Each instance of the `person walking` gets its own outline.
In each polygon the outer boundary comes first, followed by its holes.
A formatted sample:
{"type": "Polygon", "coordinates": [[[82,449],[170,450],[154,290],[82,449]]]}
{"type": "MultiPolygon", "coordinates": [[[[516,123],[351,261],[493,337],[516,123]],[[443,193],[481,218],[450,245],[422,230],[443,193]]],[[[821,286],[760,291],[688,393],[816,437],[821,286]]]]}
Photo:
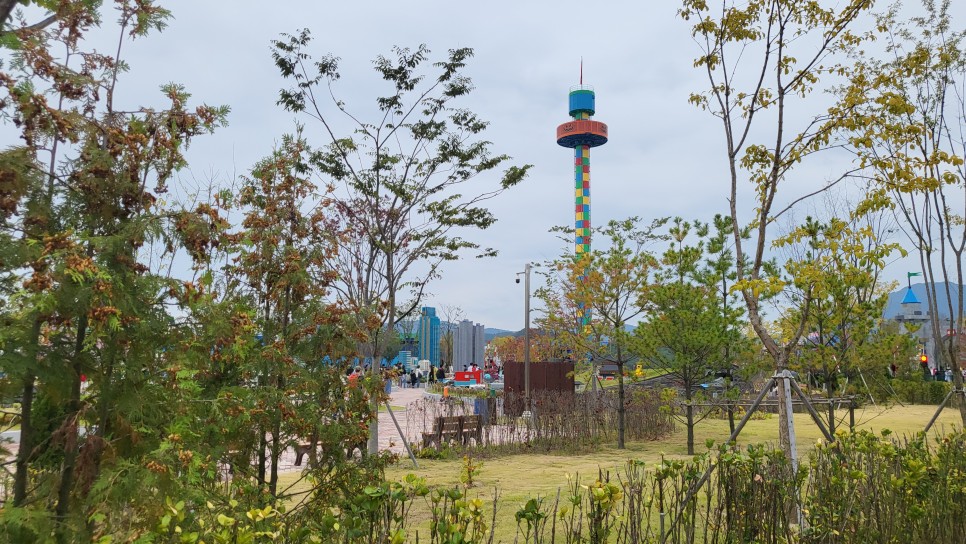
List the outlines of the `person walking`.
{"type": "Polygon", "coordinates": [[[410,379],[411,387],[416,388],[418,388],[419,380],[416,369],[413,369],[410,374],[410,379]]]}

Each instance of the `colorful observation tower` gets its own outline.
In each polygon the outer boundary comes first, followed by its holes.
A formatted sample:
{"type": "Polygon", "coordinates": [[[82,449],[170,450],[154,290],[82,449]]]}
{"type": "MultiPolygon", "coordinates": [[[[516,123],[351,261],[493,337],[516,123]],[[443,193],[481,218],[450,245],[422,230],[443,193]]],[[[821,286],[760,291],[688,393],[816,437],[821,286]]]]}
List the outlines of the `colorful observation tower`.
{"type": "Polygon", "coordinates": [[[575,253],[577,257],[589,252],[591,247],[590,194],[590,148],[602,145],[608,141],[607,125],[591,119],[595,112],[595,94],[592,87],[582,85],[582,68],[580,83],[569,92],[569,114],[574,120],[561,124],[557,129],[557,143],[561,146],[574,149],[575,164],[575,253]]]}
{"type": "MultiPolygon", "coordinates": [[[[590,148],[602,145],[608,141],[608,132],[606,124],[591,119],[595,112],[595,93],[591,87],[583,85],[581,62],[580,84],[572,88],[569,94],[569,115],[574,119],[557,127],[557,143],[562,146],[574,149],[575,167],[575,258],[579,258],[591,250],[590,175],[590,148]]],[[[585,328],[589,326],[591,318],[590,312],[581,302],[580,307],[583,313],[582,323],[585,328]]]]}

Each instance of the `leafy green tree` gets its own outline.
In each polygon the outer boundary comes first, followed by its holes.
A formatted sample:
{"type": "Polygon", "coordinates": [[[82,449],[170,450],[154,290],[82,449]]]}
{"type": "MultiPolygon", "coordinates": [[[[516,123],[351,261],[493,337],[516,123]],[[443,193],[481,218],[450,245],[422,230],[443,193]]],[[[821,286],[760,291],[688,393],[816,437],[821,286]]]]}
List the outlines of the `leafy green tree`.
{"type": "MultiPolygon", "coordinates": [[[[733,387],[735,378],[748,378],[760,371],[755,354],[755,346],[746,333],[747,325],[744,308],[734,287],[737,280],[732,238],[734,234],[733,222],[730,216],[716,214],[712,221],[708,226],[703,245],[705,255],[697,277],[700,283],[712,289],[713,297],[722,317],[718,325],[722,327],[719,333],[725,340],[720,358],[719,373],[723,375],[725,382],[725,390],[724,394],[727,399],[727,411],[731,432],[735,429],[733,402],[741,393],[733,387]]],[[[738,234],[747,240],[748,235],[746,229],[738,234]]]]}
{"type": "Polygon", "coordinates": [[[858,368],[862,370],[866,379],[867,391],[877,399],[881,398],[901,400],[898,389],[893,385],[896,380],[909,380],[914,376],[919,380],[921,373],[917,357],[920,347],[918,339],[902,329],[897,321],[880,319],[865,342],[855,347],[856,354],[855,359],[858,368]]]}
{"type": "MultiPolygon", "coordinates": [[[[481,257],[496,253],[460,236],[462,230],[487,228],[497,220],[483,204],[524,179],[530,166],[506,166],[498,184],[478,188],[477,177],[509,164],[510,156],[491,154],[490,143],[480,138],[488,124],[471,111],[459,107],[459,100],[473,90],[470,79],[462,73],[473,52],[470,48],[451,49],[443,59],[432,63],[429,49],[423,44],[416,49],[394,48],[392,57],[378,56],[374,62],[375,70],[389,85],[388,93],[376,98],[378,114],[373,122],[354,116],[344,101],[335,98],[329,89],[339,80],[338,59],[329,54],[316,60],[309,53],[310,33],[306,29],[273,42],[275,65],[292,86],[280,92],[279,105],[318,124],[325,144],[313,151],[310,162],[339,189],[333,193],[340,226],[338,251],[331,268],[339,280],[332,285],[337,297],[352,309],[371,336],[367,355],[376,362],[383,355],[378,338],[380,331],[393,330],[396,322],[415,311],[429,282],[437,277],[443,263],[476,250],[481,257]],[[350,136],[339,135],[342,121],[354,127],[350,136]],[[409,307],[399,307],[403,292],[409,292],[409,307]]],[[[369,448],[375,452],[377,430],[374,419],[369,448]]]]}
{"type": "MultiPolygon", "coordinates": [[[[728,216],[716,214],[711,223],[697,228],[697,234],[702,237],[700,246],[703,251],[703,261],[699,264],[695,278],[699,283],[712,288],[713,298],[721,316],[720,331],[726,340],[721,357],[722,369],[737,366],[741,358],[747,354],[747,340],[743,331],[747,323],[743,320],[744,310],[739,300],[739,295],[733,288],[737,280],[732,240],[733,232],[733,220],[728,216]]],[[[742,237],[747,238],[747,233],[740,233],[742,237]]]]}
{"type": "MultiPolygon", "coordinates": [[[[719,300],[717,274],[710,275],[701,264],[707,250],[706,241],[708,226],[697,222],[693,225],[676,217],[670,228],[671,245],[663,255],[653,281],[643,289],[642,306],[645,318],[634,330],[633,350],[644,360],[668,373],[683,391],[688,454],[694,455],[694,426],[710,412],[705,410],[696,417],[694,402],[706,398],[700,391],[701,384],[712,379],[716,372],[730,369],[731,361],[726,358],[737,352],[733,335],[741,335],[733,315],[726,311],[727,299],[719,300]],[[685,244],[693,228],[699,240],[695,245],[685,244]]],[[[719,269],[726,277],[728,269],[723,266],[719,269]]]]}
{"type": "MultiPolygon", "coordinates": [[[[339,504],[380,472],[384,459],[353,460],[353,450],[365,443],[370,416],[366,403],[371,396],[381,400],[381,386],[375,379],[345,380],[345,368],[354,364],[359,336],[348,310],[327,300],[330,281],[325,265],[334,245],[330,210],[311,182],[305,141],[298,134],[284,137],[271,156],[257,163],[245,179],[233,204],[245,213],[239,232],[186,226],[203,218],[196,213],[185,219],[185,232],[214,234],[218,249],[233,258],[224,272],[225,295],[215,293],[213,275],[205,273],[184,302],[190,321],[185,326],[183,347],[173,354],[183,361],[178,387],[185,407],[168,430],[167,447],[158,450],[157,460],[162,466],[191,471],[203,483],[213,483],[202,465],[179,466],[177,461],[190,451],[193,457],[219,460],[232,466],[232,489],[249,499],[237,508],[262,508],[291,499],[290,489],[280,489],[278,471],[283,450],[306,445],[309,462],[301,480],[313,499],[294,512],[300,515],[339,504]]],[[[222,496],[187,488],[178,490],[177,497],[195,497],[202,503],[222,496]]],[[[206,260],[210,252],[200,252],[193,257],[206,260]]]]}
{"type": "MultiPolygon", "coordinates": [[[[833,217],[823,222],[810,217],[783,242],[793,240],[806,242],[805,255],[798,259],[822,270],[813,283],[812,301],[805,316],[807,331],[797,357],[816,382],[820,381],[828,397],[835,394],[838,386],[837,377],[840,373],[860,379],[862,370],[875,364],[861,357],[860,347],[872,339],[873,330],[880,324],[890,288],[881,283],[881,274],[888,258],[896,251],[901,251],[898,245],[887,241],[890,224],[881,214],[867,214],[847,221],[833,217]]],[[[834,406],[829,403],[829,421],[834,423],[834,406]]]]}
{"type": "MultiPolygon", "coordinates": [[[[779,371],[786,369],[804,328],[804,322],[785,339],[775,337],[764,318],[763,301],[783,294],[798,307],[806,307],[810,301],[808,275],[789,278],[778,268],[768,266],[776,221],[803,198],[789,198],[786,188],[797,165],[830,146],[831,139],[848,115],[842,111],[809,111],[806,100],[829,82],[822,78],[842,71],[841,58],[863,39],[852,30],[861,16],[871,8],[870,0],[853,0],[833,6],[802,0],[763,0],[738,5],[726,0],[713,5],[703,0],[684,0],[679,15],[694,22],[691,31],[702,51],[694,65],[708,76],[708,90],[691,95],[691,102],[720,120],[723,132],[737,280],[735,287],[743,297],[749,321],[779,371]],[[748,183],[754,192],[751,198],[740,197],[742,184],[748,183]],[[782,201],[792,201],[782,209],[782,201]]],[[[788,430],[793,421],[785,408],[785,381],[778,381],[780,442],[789,458],[794,458],[788,430]]]]}
{"type": "Polygon", "coordinates": [[[257,403],[265,407],[255,420],[259,446],[257,450],[257,483],[267,486],[270,496],[277,496],[278,467],[281,453],[292,442],[283,433],[283,414],[297,411],[303,399],[288,393],[295,390],[290,382],[300,379],[300,344],[309,336],[305,328],[322,317],[303,312],[313,306],[313,300],[325,297],[325,285],[318,268],[325,262],[325,253],[331,244],[322,207],[308,217],[301,209],[317,188],[306,178],[310,173],[305,142],[297,135],[284,137],[278,149],[254,167],[251,177],[245,178],[239,197],[239,204],[245,212],[243,222],[243,249],[238,255],[232,275],[249,288],[252,307],[259,309],[254,323],[262,336],[255,376],[257,403]],[[270,466],[270,474],[266,477],[266,465],[270,466]]]}
{"type": "Polygon", "coordinates": [[[3,367],[22,384],[21,444],[16,463],[13,506],[35,510],[50,509],[50,518],[11,510],[9,519],[15,528],[24,520],[40,524],[15,534],[54,534],[61,542],[86,530],[87,515],[96,505],[118,501],[114,492],[143,477],[146,470],[134,461],[158,444],[158,432],[169,412],[163,389],[164,360],[157,354],[174,342],[164,304],[173,282],[140,262],[146,244],[163,239],[172,226],[171,215],[157,203],[172,177],[184,164],[182,152],[192,139],[222,124],[228,109],[206,106],[188,107],[189,95],[177,84],[161,87],[167,106],[123,111],[115,108],[114,99],[119,76],[127,67],[120,55],[125,44],[163,27],[169,13],[152,2],[117,2],[119,46],[114,56],[83,50],[85,35],[101,23],[97,2],[61,2],[54,26],[17,30],[18,51],[9,71],[0,72],[3,108],[20,131],[19,165],[9,193],[8,239],[17,239],[13,249],[16,259],[3,262],[6,288],[14,288],[4,309],[3,367]],[[32,420],[42,406],[49,407],[44,436],[32,420]],[[55,525],[40,527],[48,519],[55,525]]]}
{"type": "MultiPolygon", "coordinates": [[[[863,106],[854,108],[849,142],[862,164],[873,172],[874,179],[863,208],[894,210],[912,247],[916,250],[926,287],[928,310],[933,317],[945,313],[951,321],[943,324],[939,319],[930,319],[931,334],[938,349],[939,365],[946,368],[957,368],[965,314],[961,286],[966,283],[962,259],[966,256],[966,223],[963,204],[966,200],[966,167],[964,163],[964,137],[961,129],[966,113],[966,100],[962,92],[966,76],[966,50],[963,45],[964,32],[953,28],[949,1],[924,0],[922,15],[907,20],[902,18],[899,4],[895,4],[877,20],[885,45],[888,58],[881,61],[863,54],[850,75],[850,84],[841,91],[846,99],[863,106]],[[946,336],[946,328],[960,333],[946,336]]],[[[966,424],[966,402],[957,397],[962,420],[966,424]]],[[[956,387],[962,387],[962,374],[953,372],[956,387]]]]}
{"type": "Polygon", "coordinates": [[[625,366],[634,358],[630,346],[631,335],[628,328],[644,310],[640,302],[651,273],[657,263],[647,247],[659,238],[653,232],[663,224],[665,220],[656,220],[650,225],[641,227],[639,218],[631,218],[621,221],[611,220],[606,226],[593,229],[598,244],[591,251],[577,256],[566,255],[548,264],[548,268],[557,273],[548,275],[548,284],[537,291],[537,297],[544,301],[544,312],[540,327],[561,346],[569,348],[576,357],[587,356],[594,360],[609,361],[617,366],[618,390],[618,448],[625,448],[625,366]],[[601,239],[606,240],[607,245],[600,250],[601,239]],[[590,321],[586,321],[586,312],[590,312],[590,321]]]}

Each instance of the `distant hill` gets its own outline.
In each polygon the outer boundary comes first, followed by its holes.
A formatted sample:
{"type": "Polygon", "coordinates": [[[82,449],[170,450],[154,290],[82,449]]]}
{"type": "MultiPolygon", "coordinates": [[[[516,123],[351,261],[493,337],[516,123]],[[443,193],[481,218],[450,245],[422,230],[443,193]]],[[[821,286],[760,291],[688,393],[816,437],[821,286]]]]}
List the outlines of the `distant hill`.
{"type": "MultiPolygon", "coordinates": [[[[513,331],[495,328],[484,328],[485,342],[489,342],[495,338],[507,336],[518,336],[523,334],[523,330],[517,331],[513,331]]],[[[442,333],[448,330],[457,330],[458,326],[456,323],[452,323],[445,321],[441,321],[440,326],[440,332],[442,333]]]]}
{"type": "Polygon", "coordinates": [[[485,328],[484,331],[485,337],[485,341],[489,342],[498,337],[511,336],[516,336],[521,335],[524,331],[512,331],[500,329],[492,328],[485,328]]]}
{"type": "MultiPolygon", "coordinates": [[[[525,330],[514,331],[492,328],[485,328],[485,336],[487,343],[495,338],[507,336],[518,337],[523,336],[525,330]]],[[[636,325],[624,325],[627,331],[632,333],[636,327],[636,325]]],[[[533,332],[538,333],[540,329],[534,328],[533,332]]]]}
{"type": "MultiPolygon", "coordinates": [[[[884,311],[883,317],[887,319],[893,319],[901,313],[901,302],[906,292],[907,288],[903,287],[889,295],[887,304],[884,311]]],[[[948,304],[946,304],[946,294],[945,283],[937,283],[935,287],[938,295],[938,306],[937,310],[940,319],[945,319],[949,318],[948,304]]],[[[925,284],[919,283],[911,286],[913,292],[920,302],[924,313],[928,312],[927,291],[925,284]]],[[[963,297],[966,301],[966,290],[962,289],[959,285],[951,284],[950,289],[952,296],[954,306],[956,303],[956,296],[963,297]]]]}

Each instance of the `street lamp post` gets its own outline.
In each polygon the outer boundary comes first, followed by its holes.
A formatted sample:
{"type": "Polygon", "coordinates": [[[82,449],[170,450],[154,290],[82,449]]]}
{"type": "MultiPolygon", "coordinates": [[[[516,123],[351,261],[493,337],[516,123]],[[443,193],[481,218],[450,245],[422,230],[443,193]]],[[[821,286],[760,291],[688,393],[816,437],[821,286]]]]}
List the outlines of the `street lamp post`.
{"type": "MultiPolygon", "coordinates": [[[[525,405],[525,410],[528,416],[531,412],[530,377],[530,276],[531,264],[527,263],[523,272],[516,273],[519,275],[524,275],[525,291],[525,334],[524,369],[525,405]]],[[[519,278],[516,279],[517,283],[519,283],[519,278]]]]}

